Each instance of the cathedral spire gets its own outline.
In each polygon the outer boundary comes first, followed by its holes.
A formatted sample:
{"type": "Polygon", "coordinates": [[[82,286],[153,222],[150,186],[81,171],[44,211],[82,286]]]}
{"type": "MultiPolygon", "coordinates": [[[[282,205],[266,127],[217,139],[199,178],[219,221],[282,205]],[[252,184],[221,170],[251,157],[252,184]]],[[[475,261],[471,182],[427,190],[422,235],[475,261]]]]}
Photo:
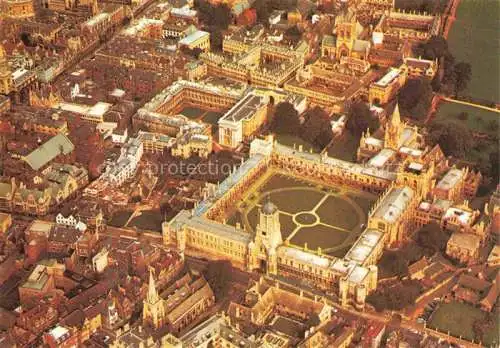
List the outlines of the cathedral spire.
{"type": "Polygon", "coordinates": [[[155,282],[153,274],[153,270],[154,269],[150,268],[149,281],[148,287],[147,300],[149,303],[153,303],[157,302],[158,298],[159,297],[156,289],[155,282]]]}
{"type": "Polygon", "coordinates": [[[400,114],[399,105],[400,104],[396,103],[396,106],[391,116],[390,121],[390,126],[393,127],[399,127],[401,120],[400,114]]]}

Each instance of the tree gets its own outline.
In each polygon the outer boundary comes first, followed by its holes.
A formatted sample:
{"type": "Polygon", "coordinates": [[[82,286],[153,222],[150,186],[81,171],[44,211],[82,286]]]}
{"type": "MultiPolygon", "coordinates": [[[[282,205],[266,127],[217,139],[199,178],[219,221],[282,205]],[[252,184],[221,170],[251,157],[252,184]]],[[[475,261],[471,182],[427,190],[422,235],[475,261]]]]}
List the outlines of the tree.
{"type": "Polygon", "coordinates": [[[226,30],[231,22],[231,11],[227,4],[221,3],[214,5],[209,2],[205,0],[196,0],[194,5],[198,11],[200,20],[206,25],[210,27],[215,27],[221,30],[226,30]]]}
{"type": "Polygon", "coordinates": [[[348,112],[347,119],[346,127],[349,132],[354,135],[359,136],[369,128],[372,132],[379,128],[379,123],[378,118],[372,116],[372,114],[367,104],[363,102],[359,101],[352,104],[348,112]]]}
{"type": "Polygon", "coordinates": [[[262,24],[267,25],[269,24],[268,20],[269,20],[270,13],[272,12],[271,6],[269,0],[256,0],[253,6],[256,11],[257,19],[258,22],[262,24]]]}
{"type": "Polygon", "coordinates": [[[455,123],[451,124],[438,123],[431,125],[429,131],[429,138],[432,143],[439,144],[444,153],[448,156],[462,157],[474,146],[474,141],[470,130],[461,124],[455,123]]]}
{"type": "Polygon", "coordinates": [[[319,148],[323,148],[330,143],[333,136],[331,128],[330,118],[326,111],[317,106],[313,108],[308,110],[304,115],[305,120],[301,130],[301,137],[306,141],[313,144],[319,148]]]}
{"type": "Polygon", "coordinates": [[[297,25],[295,25],[293,26],[288,28],[285,32],[285,37],[289,38],[290,39],[298,41],[301,37],[302,34],[297,25]]]}
{"type": "Polygon", "coordinates": [[[378,264],[381,269],[381,271],[385,272],[385,277],[401,276],[405,276],[408,272],[408,262],[402,252],[396,251],[386,251],[382,256],[378,264]]]}
{"type": "Polygon", "coordinates": [[[421,120],[426,117],[432,102],[433,93],[431,84],[429,80],[425,78],[421,78],[417,79],[410,79],[403,87],[400,91],[398,102],[400,107],[405,115],[407,114],[414,119],[421,120]]]}
{"type": "Polygon", "coordinates": [[[276,106],[272,120],[271,125],[271,130],[276,133],[281,134],[288,134],[295,135],[299,132],[300,124],[299,116],[297,111],[291,103],[287,102],[281,102],[276,106]]]}
{"type": "Polygon", "coordinates": [[[427,42],[419,46],[418,51],[419,55],[420,55],[425,59],[435,60],[440,58],[445,57],[449,54],[448,44],[445,38],[441,36],[432,36],[427,42]]]}
{"type": "Polygon", "coordinates": [[[416,243],[422,247],[430,252],[430,254],[434,254],[436,252],[443,251],[446,247],[448,241],[448,237],[446,234],[437,223],[431,223],[422,227],[413,237],[416,243]]]}
{"type": "Polygon", "coordinates": [[[472,69],[470,64],[465,62],[460,62],[454,65],[453,72],[455,77],[454,81],[455,83],[454,88],[455,86],[455,96],[457,96],[459,92],[460,92],[464,91],[467,87],[467,86],[470,81],[472,73],[472,69]]]}
{"type": "Polygon", "coordinates": [[[214,30],[209,30],[210,34],[210,40],[211,50],[216,50],[214,51],[220,50],[218,51],[222,50],[223,37],[221,31],[216,28],[212,29],[214,30]]]}
{"type": "Polygon", "coordinates": [[[219,260],[215,261],[210,261],[207,266],[204,272],[204,276],[207,281],[212,289],[217,300],[221,300],[227,295],[229,288],[229,284],[232,279],[232,267],[230,261],[226,260],[219,260]]]}

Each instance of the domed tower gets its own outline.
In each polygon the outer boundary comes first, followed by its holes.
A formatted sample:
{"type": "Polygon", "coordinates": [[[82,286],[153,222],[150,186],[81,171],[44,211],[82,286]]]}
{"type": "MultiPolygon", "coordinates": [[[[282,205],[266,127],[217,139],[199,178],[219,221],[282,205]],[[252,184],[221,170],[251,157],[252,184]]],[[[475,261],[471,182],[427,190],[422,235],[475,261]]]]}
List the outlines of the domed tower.
{"type": "Polygon", "coordinates": [[[268,199],[261,208],[259,216],[259,223],[256,228],[255,247],[258,257],[262,261],[266,261],[267,265],[267,272],[273,274],[277,274],[277,258],[276,251],[277,247],[283,243],[279,218],[279,211],[276,205],[274,205],[268,197],[268,199]]]}
{"type": "Polygon", "coordinates": [[[386,126],[385,132],[384,143],[384,148],[389,148],[394,150],[398,150],[402,132],[404,125],[401,121],[399,107],[397,103],[396,106],[386,126]]]}
{"type": "Polygon", "coordinates": [[[8,64],[6,53],[4,48],[0,43],[0,94],[8,94],[12,91],[13,87],[12,72],[8,64]]]}

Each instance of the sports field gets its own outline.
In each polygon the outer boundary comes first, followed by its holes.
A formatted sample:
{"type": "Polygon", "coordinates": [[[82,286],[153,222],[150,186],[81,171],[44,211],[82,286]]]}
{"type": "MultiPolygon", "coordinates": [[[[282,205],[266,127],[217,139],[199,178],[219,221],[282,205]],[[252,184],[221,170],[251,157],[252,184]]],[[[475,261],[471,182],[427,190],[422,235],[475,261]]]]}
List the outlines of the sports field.
{"type": "Polygon", "coordinates": [[[376,199],[375,195],[362,192],[343,187],[330,187],[293,177],[280,172],[267,173],[257,188],[238,204],[238,211],[231,216],[227,223],[232,224],[240,223],[247,231],[254,231],[258,223],[259,209],[269,198],[279,209],[281,229],[283,238],[294,245],[303,247],[307,244],[308,248],[314,250],[320,247],[323,252],[337,256],[346,252],[358,237],[362,230],[362,225],[366,223],[368,211],[376,199]]]}
{"type": "Polygon", "coordinates": [[[475,132],[479,132],[494,135],[498,133],[498,127],[500,123],[500,113],[486,110],[480,108],[446,101],[439,102],[440,103],[434,119],[435,122],[448,123],[454,123],[461,124],[475,132]],[[464,119],[459,119],[459,114],[463,112],[467,113],[467,117],[464,119]]]}
{"type": "Polygon", "coordinates": [[[500,87],[498,83],[498,79],[500,75],[500,66],[498,60],[498,54],[500,50],[500,42],[499,38],[500,26],[500,22],[498,16],[500,9],[500,1],[496,0],[461,0],[457,10],[456,19],[451,28],[448,38],[448,42],[451,52],[457,61],[462,61],[469,62],[472,67],[472,77],[466,93],[474,97],[488,100],[494,102],[500,102],[500,87]]]}

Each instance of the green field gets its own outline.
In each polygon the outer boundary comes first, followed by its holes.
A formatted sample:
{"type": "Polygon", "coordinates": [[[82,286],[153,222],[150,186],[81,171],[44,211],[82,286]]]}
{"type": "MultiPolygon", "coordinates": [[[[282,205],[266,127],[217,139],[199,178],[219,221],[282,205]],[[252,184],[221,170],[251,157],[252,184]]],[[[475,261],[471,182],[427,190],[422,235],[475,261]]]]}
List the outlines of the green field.
{"type": "Polygon", "coordinates": [[[498,133],[498,129],[491,125],[496,122],[498,128],[500,120],[500,113],[494,112],[471,106],[450,102],[444,101],[440,103],[433,121],[445,123],[461,123],[473,131],[477,132],[486,133],[493,135],[498,133]],[[456,117],[463,112],[468,113],[468,117],[466,120],[462,120],[456,117]]]}
{"type": "MultiPolygon", "coordinates": [[[[476,320],[479,320],[485,317],[486,313],[475,307],[473,307],[467,304],[456,302],[451,302],[449,303],[441,304],[431,317],[429,322],[428,327],[437,329],[442,332],[450,332],[450,334],[457,337],[462,336],[463,338],[472,341],[474,337],[473,325],[476,320]]],[[[496,334],[499,330],[498,321],[496,327],[486,332],[483,343],[489,346],[492,346],[494,341],[499,342],[496,334]]]]}
{"type": "Polygon", "coordinates": [[[448,41],[451,52],[457,61],[462,61],[469,62],[472,67],[472,78],[469,84],[468,89],[465,93],[473,97],[480,98],[495,102],[500,102],[500,92],[498,80],[500,75],[500,67],[498,57],[500,50],[500,42],[499,38],[500,28],[499,14],[500,8],[500,1],[496,0],[461,0],[456,16],[457,18],[453,24],[448,37],[448,41]]]}

